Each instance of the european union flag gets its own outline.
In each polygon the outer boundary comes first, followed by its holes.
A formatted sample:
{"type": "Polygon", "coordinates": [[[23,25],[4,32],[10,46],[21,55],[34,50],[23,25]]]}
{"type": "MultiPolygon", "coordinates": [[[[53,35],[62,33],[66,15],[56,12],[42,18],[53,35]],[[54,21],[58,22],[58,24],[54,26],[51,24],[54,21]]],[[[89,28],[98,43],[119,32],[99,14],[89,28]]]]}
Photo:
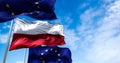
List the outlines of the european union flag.
{"type": "Polygon", "coordinates": [[[20,15],[30,16],[31,17],[42,20],[49,20],[56,19],[56,16],[54,12],[54,8],[55,0],[0,0],[0,22],[4,22],[12,19],[20,15]]]}
{"type": "Polygon", "coordinates": [[[45,47],[40,46],[39,47],[31,48],[30,47],[29,52],[28,63],[72,63],[71,57],[71,53],[69,49],[67,48],[62,48],[55,46],[49,47],[51,46],[43,46],[45,47]]]}

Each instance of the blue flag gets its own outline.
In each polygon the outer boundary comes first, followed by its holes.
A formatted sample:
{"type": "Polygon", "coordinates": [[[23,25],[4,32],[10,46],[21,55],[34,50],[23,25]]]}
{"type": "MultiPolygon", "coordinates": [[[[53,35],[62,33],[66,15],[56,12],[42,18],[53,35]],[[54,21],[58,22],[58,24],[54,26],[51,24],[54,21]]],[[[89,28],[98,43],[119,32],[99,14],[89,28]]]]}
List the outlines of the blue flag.
{"type": "Polygon", "coordinates": [[[30,47],[29,52],[28,63],[72,63],[71,54],[70,50],[67,48],[62,48],[55,46],[43,46],[45,47],[40,46],[39,47],[31,48],[30,47]]]}
{"type": "Polygon", "coordinates": [[[31,17],[42,20],[49,20],[56,19],[56,16],[54,12],[54,8],[55,0],[0,0],[0,22],[4,22],[12,19],[15,18],[20,15],[30,16],[31,17]]]}

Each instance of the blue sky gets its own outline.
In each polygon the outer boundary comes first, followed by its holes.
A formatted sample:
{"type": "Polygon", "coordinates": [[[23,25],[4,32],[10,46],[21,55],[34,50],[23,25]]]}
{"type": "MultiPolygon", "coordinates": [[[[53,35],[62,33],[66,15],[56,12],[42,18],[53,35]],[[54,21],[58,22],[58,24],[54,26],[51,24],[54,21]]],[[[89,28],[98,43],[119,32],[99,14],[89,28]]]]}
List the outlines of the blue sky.
{"type": "MultiPolygon", "coordinates": [[[[57,0],[55,7],[55,12],[58,18],[58,19],[51,21],[53,23],[59,23],[64,25],[64,29],[66,45],[65,45],[61,47],[65,47],[70,48],[70,49],[72,53],[72,57],[73,63],[120,63],[120,45],[119,47],[120,41],[120,4],[120,0],[57,0]]],[[[3,58],[4,54],[5,48],[6,43],[9,29],[10,25],[10,22],[6,22],[4,23],[0,23],[0,59],[0,63],[2,63],[3,58]]],[[[25,49],[19,49],[21,50],[17,50],[8,52],[7,61],[7,63],[23,63],[25,49]]],[[[29,17],[29,19],[23,17],[20,19],[31,20],[29,17]]]]}

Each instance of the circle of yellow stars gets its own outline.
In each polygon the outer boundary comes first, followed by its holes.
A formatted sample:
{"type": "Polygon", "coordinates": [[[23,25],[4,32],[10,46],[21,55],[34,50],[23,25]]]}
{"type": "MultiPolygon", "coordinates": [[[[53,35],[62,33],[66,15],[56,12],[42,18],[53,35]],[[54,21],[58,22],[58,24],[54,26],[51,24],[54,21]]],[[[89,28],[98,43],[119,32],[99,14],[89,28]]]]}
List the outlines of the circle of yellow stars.
{"type": "MultiPolygon", "coordinates": [[[[57,55],[59,57],[57,61],[60,62],[61,60],[60,58],[61,54],[57,52],[59,51],[52,49],[54,48],[49,48],[51,49],[46,49],[45,52],[52,51],[54,51],[57,55]]],[[[43,63],[45,63],[45,61],[42,56],[45,56],[44,55],[43,51],[41,54],[40,52],[41,57],[40,58],[42,62],[43,63]]]]}
{"type": "MultiPolygon", "coordinates": [[[[38,9],[40,9],[39,2],[35,2],[33,3],[38,6],[35,7],[38,9]]],[[[6,8],[9,9],[10,9],[10,6],[7,2],[6,4],[6,8]]],[[[11,15],[14,16],[15,14],[14,10],[13,12],[12,10],[11,15]]],[[[36,11],[37,14],[41,13],[39,12],[41,11],[36,11]]],[[[29,14],[33,14],[33,12],[29,12],[29,14]]]]}

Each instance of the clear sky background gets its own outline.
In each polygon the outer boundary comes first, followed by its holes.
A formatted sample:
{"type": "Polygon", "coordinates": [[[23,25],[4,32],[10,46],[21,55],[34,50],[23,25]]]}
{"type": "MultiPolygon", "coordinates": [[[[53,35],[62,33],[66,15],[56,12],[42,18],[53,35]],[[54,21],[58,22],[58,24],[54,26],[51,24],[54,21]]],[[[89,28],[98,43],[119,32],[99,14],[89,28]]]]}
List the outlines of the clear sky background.
{"type": "MultiPolygon", "coordinates": [[[[120,63],[120,0],[57,0],[55,7],[55,12],[58,18],[58,19],[51,21],[53,23],[59,23],[64,25],[64,29],[66,45],[62,46],[65,47],[70,48],[70,49],[72,53],[72,57],[73,63],[120,63]]],[[[5,50],[5,47],[7,39],[9,29],[10,25],[10,22],[6,22],[4,23],[0,23],[0,63],[2,63],[3,58],[5,50]]],[[[8,52],[7,61],[7,63],[23,63],[25,49],[21,49],[17,50],[8,52]]],[[[21,17],[21,19],[29,20],[33,20],[32,19],[25,17],[21,17]]]]}

